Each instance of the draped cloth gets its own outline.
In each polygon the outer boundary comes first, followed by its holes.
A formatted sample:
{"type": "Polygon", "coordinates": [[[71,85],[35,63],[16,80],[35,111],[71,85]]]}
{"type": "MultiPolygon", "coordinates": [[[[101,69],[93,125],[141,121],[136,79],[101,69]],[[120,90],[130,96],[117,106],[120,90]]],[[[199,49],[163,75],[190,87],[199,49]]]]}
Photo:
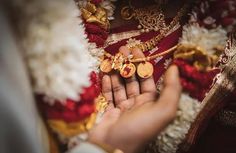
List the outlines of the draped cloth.
{"type": "MultiPolygon", "coordinates": [[[[234,136],[236,135],[235,127],[229,126],[223,126],[218,123],[217,127],[217,122],[211,121],[212,117],[213,117],[223,108],[228,105],[229,107],[231,101],[236,98],[235,97],[234,93],[236,86],[236,34],[232,34],[230,38],[227,43],[225,50],[225,54],[221,56],[221,60],[220,60],[219,64],[222,70],[218,75],[211,89],[207,94],[202,103],[203,108],[198,115],[196,119],[191,126],[191,127],[185,140],[182,144],[179,150],[181,152],[188,152],[194,144],[196,144],[199,138],[209,124],[209,122],[211,123],[209,127],[214,131],[218,131],[221,133],[221,137],[218,133],[218,137],[213,136],[211,130],[208,128],[207,132],[211,133],[211,137],[217,138],[216,140],[212,140],[211,145],[215,143],[216,145],[220,141],[225,140],[223,144],[214,146],[215,147],[219,146],[220,148],[218,151],[216,148],[214,152],[235,152],[236,149],[233,143],[235,140],[234,136]],[[223,134],[225,131],[225,137],[223,134]],[[221,129],[218,127],[222,127],[221,129]]],[[[195,149],[202,152],[208,150],[210,149],[205,149],[201,151],[201,143],[198,142],[199,146],[195,149]]],[[[208,135],[209,140],[209,136],[206,132],[203,134],[208,135]]],[[[212,146],[204,146],[207,148],[212,146]]],[[[232,102],[235,103],[235,101],[232,102]]],[[[201,136],[204,137],[204,135],[201,136]]]]}
{"type": "Polygon", "coordinates": [[[43,123],[37,110],[35,100],[34,102],[33,94],[22,57],[20,53],[20,49],[15,40],[15,37],[9,25],[6,17],[2,9],[0,7],[0,27],[1,31],[0,44],[0,105],[0,118],[1,122],[0,131],[0,153],[45,153],[49,152],[48,148],[48,144],[47,133],[43,123]]]}

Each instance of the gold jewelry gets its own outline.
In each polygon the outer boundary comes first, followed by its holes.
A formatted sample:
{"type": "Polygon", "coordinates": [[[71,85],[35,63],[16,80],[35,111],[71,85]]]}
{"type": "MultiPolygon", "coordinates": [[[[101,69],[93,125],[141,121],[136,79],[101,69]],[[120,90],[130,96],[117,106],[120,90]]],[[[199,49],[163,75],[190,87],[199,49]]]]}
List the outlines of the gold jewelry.
{"type": "Polygon", "coordinates": [[[125,63],[127,64],[123,64],[122,68],[120,70],[120,75],[125,78],[129,78],[133,76],[135,74],[136,70],[136,68],[134,64],[130,62],[125,63]]]}
{"type": "Polygon", "coordinates": [[[112,71],[113,70],[117,70],[119,71],[121,76],[125,78],[129,78],[133,76],[137,69],[137,73],[139,77],[144,78],[148,78],[152,76],[153,72],[154,71],[153,66],[149,61],[150,61],[157,58],[158,57],[165,55],[174,51],[180,46],[178,45],[177,45],[173,47],[161,53],[160,53],[150,56],[142,58],[133,58],[133,56],[126,57],[125,58],[123,54],[119,53],[118,53],[114,56],[108,53],[105,53],[104,58],[100,65],[100,70],[105,73],[108,73],[112,71]],[[106,69],[105,70],[104,65],[110,65],[108,64],[112,65],[112,69],[106,69]],[[136,69],[135,63],[139,63],[136,69]]]}
{"type": "Polygon", "coordinates": [[[100,65],[100,69],[102,72],[109,73],[113,68],[112,67],[112,63],[113,63],[111,59],[106,59],[102,61],[100,65]]]}
{"type": "MultiPolygon", "coordinates": [[[[160,30],[159,28],[160,34],[155,37],[154,37],[148,41],[144,42],[143,42],[132,47],[131,49],[136,47],[141,49],[144,53],[144,51],[152,50],[169,32],[170,31],[177,25],[179,24],[179,21],[187,11],[189,7],[190,6],[186,3],[180,10],[167,27],[166,24],[162,24],[166,26],[163,26],[160,30]]],[[[126,10],[127,8],[127,7],[125,7],[121,10],[123,10],[123,16],[124,14],[127,18],[127,19],[132,16],[132,18],[135,14],[130,13],[130,10],[126,10]]],[[[150,24],[152,20],[152,19],[148,19],[149,21],[150,24]]],[[[146,20],[148,18],[147,16],[146,20]]],[[[153,23],[155,23],[154,21],[153,23]]]]}
{"type": "Polygon", "coordinates": [[[141,62],[137,67],[137,72],[138,76],[140,76],[142,78],[147,78],[151,77],[154,71],[153,65],[149,62],[141,62]]]}
{"type": "MultiPolygon", "coordinates": [[[[142,58],[137,58],[129,57],[125,58],[121,53],[118,53],[114,56],[108,53],[105,53],[103,61],[101,63],[100,68],[102,72],[107,73],[108,73],[113,70],[117,70],[120,71],[121,76],[125,78],[129,78],[135,74],[136,70],[137,70],[137,74],[142,78],[148,78],[152,75],[154,70],[152,64],[148,61],[150,61],[157,58],[158,57],[165,55],[176,50],[178,46],[178,45],[175,46],[161,53],[146,57],[142,58]],[[136,67],[134,63],[139,63],[137,67],[136,69],[136,67]]],[[[157,29],[160,31],[160,34],[155,37],[154,37],[148,41],[140,43],[131,47],[130,49],[134,48],[138,48],[142,50],[143,52],[149,50],[153,49],[159,42],[160,40],[164,38],[166,34],[178,24],[180,19],[185,13],[186,12],[189,5],[185,4],[173,19],[169,25],[165,26],[161,29],[157,29]]],[[[121,12],[122,12],[123,16],[128,20],[133,18],[135,14],[133,14],[132,10],[126,7],[124,7],[121,12]]]]}
{"type": "MultiPolygon", "coordinates": [[[[89,1],[88,1],[85,7],[81,7],[81,11],[83,19],[85,19],[86,22],[90,23],[94,23],[99,25],[103,28],[107,30],[108,28],[109,30],[110,24],[108,18],[107,11],[103,8],[101,6],[97,6],[94,4],[93,4],[89,1]]],[[[79,3],[78,4],[79,6],[79,3]]]]}
{"type": "Polygon", "coordinates": [[[129,1],[129,6],[127,6],[123,7],[121,11],[121,15],[124,20],[130,20],[133,18],[139,21],[139,25],[138,28],[141,29],[142,32],[148,32],[152,30],[154,31],[158,31],[166,26],[165,23],[164,19],[164,15],[161,10],[159,5],[154,5],[149,7],[143,8],[134,8],[131,3],[131,1],[129,1]]]}

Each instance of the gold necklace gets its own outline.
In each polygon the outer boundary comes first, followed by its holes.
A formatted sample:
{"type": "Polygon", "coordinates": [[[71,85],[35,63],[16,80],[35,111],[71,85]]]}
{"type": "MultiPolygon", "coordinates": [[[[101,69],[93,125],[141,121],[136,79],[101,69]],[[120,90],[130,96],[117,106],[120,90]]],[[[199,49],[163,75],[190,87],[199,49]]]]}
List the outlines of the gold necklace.
{"type": "Polygon", "coordinates": [[[121,15],[124,20],[130,20],[133,18],[139,21],[139,25],[138,28],[141,29],[142,32],[148,32],[153,30],[154,31],[158,31],[166,26],[164,18],[165,19],[164,15],[161,10],[159,5],[155,5],[144,8],[136,8],[131,4],[131,0],[129,2],[129,6],[126,6],[121,9],[121,15]]]}
{"type": "Polygon", "coordinates": [[[159,30],[160,32],[160,34],[156,36],[145,42],[142,42],[136,45],[132,46],[132,48],[136,48],[136,47],[141,49],[143,52],[151,50],[156,47],[156,46],[170,31],[177,25],[179,25],[179,22],[180,20],[187,11],[189,7],[189,4],[186,3],[179,11],[175,17],[173,19],[168,26],[164,26],[163,28],[159,30]]]}
{"type": "MultiPolygon", "coordinates": [[[[180,45],[177,45],[173,47],[161,53],[160,53],[150,56],[144,58],[140,58],[134,59],[133,56],[125,57],[120,53],[117,53],[114,57],[110,54],[105,52],[102,61],[100,65],[100,70],[105,73],[109,73],[113,70],[117,70],[119,71],[121,76],[125,78],[128,78],[133,76],[136,72],[137,71],[138,76],[142,78],[148,78],[152,76],[154,71],[153,65],[149,62],[152,60],[156,58],[167,54],[172,52],[176,50],[180,45]],[[134,64],[137,63],[139,64],[134,64]]],[[[169,25],[164,28],[160,29],[160,34],[145,42],[140,43],[132,47],[134,48],[136,47],[142,50],[143,52],[149,50],[153,49],[159,42],[159,41],[165,37],[165,35],[179,23],[180,18],[184,15],[187,10],[189,6],[189,5],[185,4],[173,19],[170,23],[169,25]]]]}
{"type": "MultiPolygon", "coordinates": [[[[154,5],[143,8],[136,8],[132,5],[131,0],[129,0],[129,5],[122,8],[121,11],[121,15],[124,20],[130,20],[134,18],[135,19],[139,21],[138,29],[142,29],[141,32],[158,31],[167,28],[167,25],[165,21],[165,16],[161,8],[161,5],[154,5]]],[[[182,8],[180,11],[181,12],[182,8]]]]}
{"type": "Polygon", "coordinates": [[[125,78],[129,78],[133,76],[137,70],[137,72],[138,76],[142,78],[148,78],[152,76],[154,71],[153,65],[150,62],[150,61],[159,57],[170,53],[176,50],[179,46],[180,45],[177,45],[161,53],[156,54],[154,55],[142,58],[133,58],[133,56],[123,57],[125,56],[121,53],[118,53],[114,56],[108,53],[105,53],[104,57],[106,58],[104,59],[103,59],[100,65],[100,70],[105,73],[108,73],[112,71],[113,70],[117,70],[119,71],[121,76],[125,78]],[[135,64],[138,63],[140,64],[135,64]]]}

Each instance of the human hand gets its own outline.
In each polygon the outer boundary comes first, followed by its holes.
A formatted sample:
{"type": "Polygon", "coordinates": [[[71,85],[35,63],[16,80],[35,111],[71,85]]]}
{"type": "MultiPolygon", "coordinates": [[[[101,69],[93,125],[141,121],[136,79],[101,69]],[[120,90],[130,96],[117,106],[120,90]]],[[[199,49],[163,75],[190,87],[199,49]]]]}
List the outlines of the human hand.
{"type": "MultiPolygon", "coordinates": [[[[176,66],[172,66],[166,71],[164,82],[164,87],[159,98],[153,78],[142,79],[136,76],[128,79],[121,78],[118,73],[114,73],[109,76],[105,75],[102,81],[102,91],[109,104],[101,122],[89,132],[89,141],[94,142],[104,143],[116,148],[122,149],[125,153],[130,153],[135,152],[139,149],[152,138],[160,133],[175,117],[181,92],[181,87],[178,75],[178,70],[176,66]]],[[[134,49],[132,53],[135,58],[145,57],[140,49],[134,49]]],[[[130,50],[124,46],[120,48],[120,52],[127,56],[130,54],[130,50]]]]}

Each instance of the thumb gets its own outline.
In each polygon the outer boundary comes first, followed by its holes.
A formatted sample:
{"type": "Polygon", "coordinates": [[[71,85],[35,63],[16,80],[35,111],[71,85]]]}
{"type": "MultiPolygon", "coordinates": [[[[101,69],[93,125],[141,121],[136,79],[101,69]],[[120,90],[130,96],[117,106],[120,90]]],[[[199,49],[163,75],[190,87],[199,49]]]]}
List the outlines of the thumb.
{"type": "Polygon", "coordinates": [[[180,82],[178,68],[174,65],[169,68],[165,74],[164,83],[164,87],[159,98],[156,103],[151,103],[153,104],[149,106],[148,105],[146,109],[143,105],[144,112],[143,110],[142,116],[141,114],[139,118],[140,124],[138,125],[143,125],[139,128],[148,131],[144,137],[143,135],[144,141],[146,136],[146,140],[154,135],[159,133],[175,118],[182,89],[180,82]],[[150,126],[144,126],[146,125],[152,125],[150,126]]]}
{"type": "Polygon", "coordinates": [[[165,74],[164,83],[164,87],[162,91],[159,99],[157,104],[158,104],[161,109],[165,112],[162,113],[166,113],[167,117],[172,118],[174,118],[176,114],[176,112],[178,105],[180,97],[182,90],[181,83],[180,85],[179,72],[177,66],[173,65],[167,70],[167,71],[165,74]]]}

